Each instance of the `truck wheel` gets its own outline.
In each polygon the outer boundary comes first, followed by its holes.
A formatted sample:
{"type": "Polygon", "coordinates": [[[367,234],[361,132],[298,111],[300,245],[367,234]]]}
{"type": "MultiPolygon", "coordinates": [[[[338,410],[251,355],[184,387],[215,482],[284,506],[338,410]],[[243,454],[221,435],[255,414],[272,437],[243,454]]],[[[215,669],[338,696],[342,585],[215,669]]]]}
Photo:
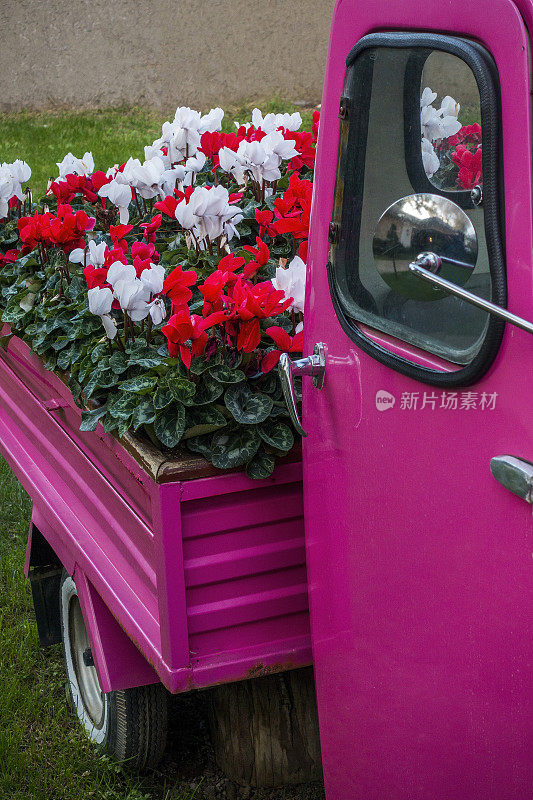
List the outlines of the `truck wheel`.
{"type": "Polygon", "coordinates": [[[61,630],[65,663],[73,712],[79,719],[90,739],[103,751],[136,770],[155,767],[162,757],[166,745],[167,729],[167,692],[161,684],[157,684],[103,693],[92,658],[89,640],[74,580],[64,569],[60,589],[61,630]]]}

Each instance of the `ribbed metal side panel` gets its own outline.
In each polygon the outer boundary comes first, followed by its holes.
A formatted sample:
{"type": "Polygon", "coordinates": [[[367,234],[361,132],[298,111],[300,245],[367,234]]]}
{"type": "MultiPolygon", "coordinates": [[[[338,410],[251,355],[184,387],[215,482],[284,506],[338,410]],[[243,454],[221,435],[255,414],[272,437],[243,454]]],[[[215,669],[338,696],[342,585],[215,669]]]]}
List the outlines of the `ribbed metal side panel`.
{"type": "Polygon", "coordinates": [[[279,641],[281,650],[287,651],[287,641],[309,635],[301,482],[262,487],[215,497],[207,497],[182,503],[182,531],[189,639],[191,651],[191,662],[222,651],[229,653],[244,648],[263,644],[271,650],[279,641]]]}

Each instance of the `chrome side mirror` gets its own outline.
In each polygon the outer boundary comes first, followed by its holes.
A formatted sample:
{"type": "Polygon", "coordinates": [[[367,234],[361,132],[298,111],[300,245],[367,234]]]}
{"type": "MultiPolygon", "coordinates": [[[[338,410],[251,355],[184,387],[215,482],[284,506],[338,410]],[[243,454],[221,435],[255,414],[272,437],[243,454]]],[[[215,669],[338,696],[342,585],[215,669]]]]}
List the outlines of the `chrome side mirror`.
{"type": "Polygon", "coordinates": [[[389,207],[379,220],[373,242],[373,249],[376,268],[383,279],[393,290],[413,300],[433,300],[451,294],[533,335],[533,323],[462,288],[472,274],[476,264],[478,247],[475,230],[468,216],[455,203],[441,196],[429,194],[415,194],[400,199],[389,207]]]}
{"type": "Polygon", "coordinates": [[[446,296],[446,292],[437,286],[425,284],[414,276],[409,267],[421,253],[429,251],[438,254],[440,261],[439,276],[461,287],[469,280],[475,268],[478,252],[477,234],[471,221],[460,207],[447,198],[438,195],[422,193],[407,196],[393,203],[382,215],[376,228],[373,243],[373,251],[376,268],[383,280],[396,292],[414,300],[435,300],[446,296]]]}

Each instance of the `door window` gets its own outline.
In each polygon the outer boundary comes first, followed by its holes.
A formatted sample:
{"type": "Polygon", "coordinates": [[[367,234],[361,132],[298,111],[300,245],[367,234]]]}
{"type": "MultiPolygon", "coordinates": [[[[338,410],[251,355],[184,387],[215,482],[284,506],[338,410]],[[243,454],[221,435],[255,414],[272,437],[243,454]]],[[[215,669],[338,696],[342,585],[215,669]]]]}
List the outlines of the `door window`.
{"type": "Polygon", "coordinates": [[[441,230],[436,216],[429,229],[422,218],[413,230],[377,227],[384,212],[401,198],[414,195],[410,208],[416,208],[417,198],[427,194],[447,197],[467,214],[477,236],[477,257],[465,287],[484,298],[505,305],[505,281],[500,230],[499,197],[502,189],[498,148],[499,113],[495,71],[490,56],[478,45],[450,37],[410,34],[372,34],[362,39],[350,55],[341,104],[341,129],[330,266],[332,290],[341,322],[362,347],[382,361],[390,357],[365,336],[359,322],[450,362],[450,369],[434,373],[395,355],[391,366],[430,382],[459,384],[474,381],[489,367],[499,347],[503,328],[501,322],[456,297],[421,286],[419,292],[400,292],[390,286],[375,266],[376,231],[380,237],[376,246],[389,255],[394,270],[394,251],[413,247],[413,260],[423,250],[438,250],[441,230]]]}

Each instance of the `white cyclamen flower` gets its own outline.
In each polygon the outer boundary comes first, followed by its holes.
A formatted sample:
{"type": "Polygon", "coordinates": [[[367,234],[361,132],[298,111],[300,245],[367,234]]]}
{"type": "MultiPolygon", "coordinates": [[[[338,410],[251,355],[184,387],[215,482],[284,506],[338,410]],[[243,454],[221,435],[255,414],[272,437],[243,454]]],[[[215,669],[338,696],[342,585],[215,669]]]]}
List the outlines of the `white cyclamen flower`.
{"type": "Polygon", "coordinates": [[[245,163],[242,155],[227,147],[222,147],[219,152],[219,158],[220,168],[227,173],[231,173],[239,185],[243,185],[244,183],[245,163]]]}
{"type": "Polygon", "coordinates": [[[304,312],[305,289],[306,279],[306,266],[304,261],[299,256],[295,256],[286,269],[280,266],[276,267],[276,274],[272,281],[273,286],[277,289],[284,291],[286,298],[292,297],[293,301],[289,308],[298,312],[304,312]]]}
{"type": "Polygon", "coordinates": [[[150,291],[140,279],[136,278],[132,280],[119,280],[115,283],[113,288],[114,296],[118,301],[122,310],[127,313],[133,321],[140,321],[146,318],[149,313],[148,301],[150,300],[150,291]]]}
{"type": "Polygon", "coordinates": [[[105,253],[107,246],[104,241],[97,245],[95,241],[91,240],[88,243],[88,247],[84,249],[78,248],[72,250],[69,256],[69,261],[73,263],[83,263],[87,266],[92,266],[96,268],[100,268],[104,266],[105,260],[105,253]]]}
{"type": "Polygon", "coordinates": [[[433,92],[429,87],[425,87],[421,95],[420,103],[421,107],[425,107],[431,105],[437,97],[437,92],[433,92]]]}
{"type": "Polygon", "coordinates": [[[298,131],[302,124],[301,116],[298,111],[292,114],[286,113],[277,114],[269,113],[264,116],[258,108],[254,108],[252,115],[252,124],[255,128],[259,128],[266,133],[274,132],[281,127],[291,131],[298,131]]]}
{"type": "Polygon", "coordinates": [[[113,298],[113,294],[110,288],[106,287],[105,288],[95,287],[87,291],[88,303],[90,312],[98,316],[102,316],[111,312],[113,298]]]}
{"type": "Polygon", "coordinates": [[[439,159],[431,142],[427,138],[422,138],[421,144],[422,158],[424,169],[428,178],[431,178],[439,168],[440,164],[439,159]]]}
{"type": "MultiPolygon", "coordinates": [[[[14,162],[1,165],[9,168],[15,181],[20,184],[26,182],[30,179],[32,173],[31,169],[27,163],[17,158],[14,162]]],[[[20,196],[19,199],[23,199],[20,196]]]]}
{"type": "Polygon", "coordinates": [[[197,175],[203,168],[207,160],[205,154],[200,151],[197,151],[196,155],[187,159],[184,166],[185,170],[185,174],[182,180],[184,186],[189,186],[194,184],[197,175]]]}
{"type": "Polygon", "coordinates": [[[9,200],[15,197],[21,202],[23,198],[23,193],[21,184],[27,181],[31,176],[31,169],[26,162],[19,159],[11,163],[5,162],[0,165],[0,219],[7,216],[9,205],[9,200]]]}
{"type": "Polygon", "coordinates": [[[105,330],[107,338],[114,339],[117,333],[117,326],[115,321],[110,315],[113,299],[113,292],[107,287],[103,288],[95,287],[88,291],[88,298],[89,310],[94,314],[100,317],[105,330]]]}
{"type": "Polygon", "coordinates": [[[442,102],[441,107],[438,111],[432,104],[438,95],[427,86],[422,92],[420,104],[421,106],[421,126],[423,136],[430,141],[447,138],[456,134],[462,126],[458,121],[457,117],[460,107],[452,97],[446,96],[442,102]]]}
{"type": "Polygon", "coordinates": [[[450,116],[457,118],[460,111],[460,105],[455,99],[450,96],[445,96],[442,101],[440,111],[443,117],[450,116]]]}
{"type": "Polygon", "coordinates": [[[262,186],[264,181],[271,182],[278,180],[281,176],[280,167],[282,160],[288,160],[297,155],[293,140],[285,140],[282,133],[276,130],[268,134],[260,141],[249,141],[244,140],[240,142],[236,153],[225,147],[221,149],[219,153],[220,165],[223,170],[231,173],[239,184],[244,183],[244,173],[248,173],[256,183],[262,186]]]}
{"type": "Polygon", "coordinates": [[[61,160],[63,161],[57,163],[59,170],[59,178],[63,178],[70,174],[75,174],[79,176],[89,175],[94,172],[94,160],[91,152],[86,152],[81,159],[76,157],[70,152],[61,160]]]}
{"type": "Polygon", "coordinates": [[[141,282],[145,285],[153,296],[162,292],[165,278],[165,267],[151,263],[149,268],[142,271],[140,278],[141,282]]]}
{"type": "Polygon", "coordinates": [[[157,298],[150,303],[149,304],[149,311],[152,321],[154,325],[159,325],[163,322],[166,317],[166,308],[164,302],[162,298],[157,298]]]}
{"type": "Polygon", "coordinates": [[[152,146],[160,148],[166,145],[168,149],[168,155],[171,163],[176,163],[188,157],[194,156],[199,148],[201,135],[207,131],[212,132],[220,130],[224,111],[220,108],[213,109],[207,114],[202,116],[199,112],[188,107],[179,107],[176,111],[173,122],[164,122],[162,129],[162,135],[152,146]]]}
{"type": "Polygon", "coordinates": [[[119,261],[115,261],[109,267],[107,275],[107,281],[113,288],[118,281],[133,281],[136,277],[136,271],[134,266],[130,264],[125,264],[119,261]]]}
{"type": "Polygon", "coordinates": [[[166,155],[163,151],[163,147],[165,147],[165,143],[160,139],[156,139],[152,145],[148,145],[144,147],[144,151],[145,161],[149,160],[155,157],[161,158],[167,170],[171,167],[171,162],[168,153],[168,146],[166,155]]]}
{"type": "Polygon", "coordinates": [[[222,184],[209,189],[205,187],[198,187],[194,189],[187,204],[183,199],[176,207],[175,216],[182,227],[187,230],[191,230],[203,249],[205,246],[205,239],[213,241],[225,232],[225,226],[239,216],[242,220],[242,209],[229,203],[229,192],[222,184]]]}
{"type": "Polygon", "coordinates": [[[123,171],[116,174],[116,181],[133,187],[143,199],[151,199],[157,197],[163,199],[174,192],[175,183],[180,177],[180,173],[173,169],[168,168],[162,158],[156,155],[142,163],[137,159],[130,158],[126,163],[123,171]]]}
{"type": "Polygon", "coordinates": [[[129,220],[129,205],[132,201],[132,190],[130,185],[123,183],[114,178],[112,181],[102,186],[98,192],[99,196],[107,198],[114,205],[119,209],[120,224],[127,224],[129,220]]]}
{"type": "Polygon", "coordinates": [[[0,166],[0,219],[1,219],[7,216],[9,209],[9,200],[13,197],[15,189],[15,184],[12,176],[10,172],[4,164],[0,166]]]}

